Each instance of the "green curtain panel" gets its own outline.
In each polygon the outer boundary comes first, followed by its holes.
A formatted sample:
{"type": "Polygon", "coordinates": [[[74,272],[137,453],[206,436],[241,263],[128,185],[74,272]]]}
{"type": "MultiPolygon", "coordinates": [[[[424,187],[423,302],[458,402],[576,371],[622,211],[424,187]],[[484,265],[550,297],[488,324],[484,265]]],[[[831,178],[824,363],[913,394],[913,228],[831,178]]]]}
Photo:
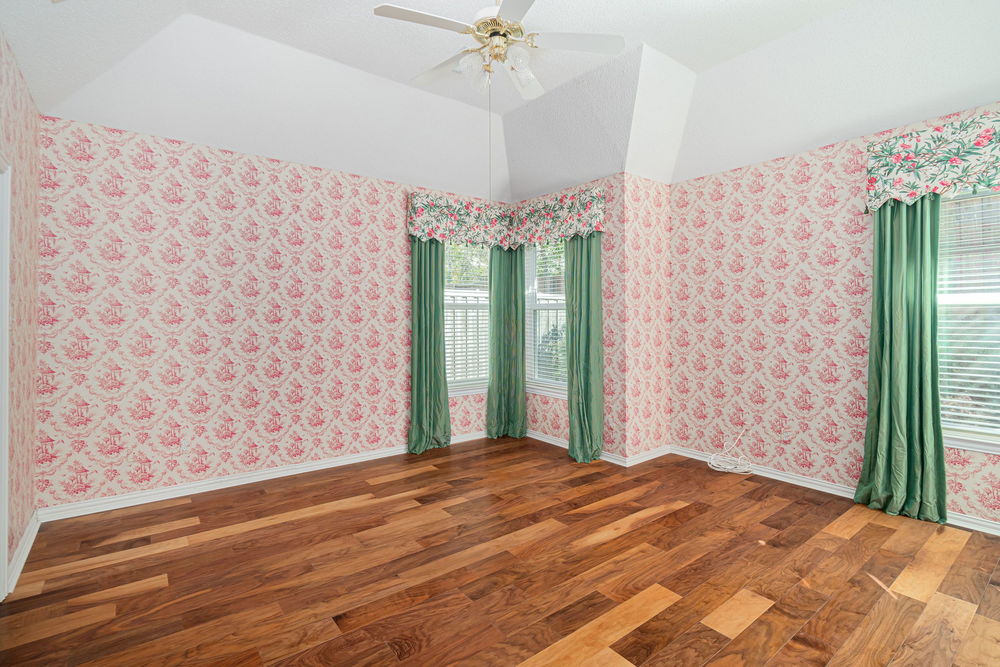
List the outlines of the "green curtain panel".
{"type": "Polygon", "coordinates": [[[494,245],[490,251],[489,276],[490,319],[489,330],[490,355],[486,423],[488,438],[507,436],[519,438],[527,434],[527,416],[525,382],[525,301],[524,246],[509,250],[494,245]]]}
{"type": "Polygon", "coordinates": [[[567,352],[569,420],[569,455],[578,462],[589,462],[599,458],[602,452],[604,416],[603,383],[604,357],[602,337],[603,329],[601,282],[601,233],[594,233],[587,237],[575,236],[566,241],[565,264],[565,285],[567,320],[567,352]]]}
{"type": "Polygon", "coordinates": [[[451,428],[446,375],[444,325],[444,245],[436,240],[421,240],[411,236],[411,299],[412,321],[411,346],[411,421],[408,438],[408,451],[418,455],[432,448],[449,446],[451,437],[451,428]]]}
{"type": "Polygon", "coordinates": [[[935,522],[946,521],[946,484],[940,414],[937,336],[937,285],[939,196],[932,193],[909,205],[889,200],[875,214],[873,298],[868,383],[868,413],[862,473],[854,500],[890,514],[899,514],[935,522]]]}

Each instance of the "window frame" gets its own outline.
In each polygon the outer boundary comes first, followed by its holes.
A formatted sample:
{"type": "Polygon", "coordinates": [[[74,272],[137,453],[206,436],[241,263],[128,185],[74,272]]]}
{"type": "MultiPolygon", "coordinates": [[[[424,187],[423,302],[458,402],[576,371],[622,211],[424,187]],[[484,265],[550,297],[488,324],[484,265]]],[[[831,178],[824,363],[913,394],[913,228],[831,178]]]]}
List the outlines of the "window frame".
{"type": "MultiPolygon", "coordinates": [[[[528,362],[529,356],[534,354],[534,350],[528,348],[529,341],[534,339],[528,333],[529,326],[534,327],[534,311],[566,311],[565,292],[561,304],[555,303],[537,303],[535,299],[537,280],[536,270],[538,246],[533,244],[526,247],[525,253],[525,338],[526,354],[525,363],[527,392],[566,400],[568,396],[568,376],[566,382],[556,382],[533,378],[528,373],[531,366],[528,362]]],[[[564,255],[564,272],[565,270],[565,253],[564,255]]]]}
{"type": "MultiPolygon", "coordinates": [[[[942,420],[942,433],[944,446],[952,448],[996,455],[1000,453],[1000,432],[995,433],[973,429],[964,429],[942,420]]],[[[941,205],[945,206],[952,203],[984,198],[995,198],[1000,202],[1000,193],[993,192],[979,193],[974,194],[966,192],[942,199],[941,205]]],[[[939,292],[936,292],[939,317],[940,317],[942,305],[939,292]]],[[[996,350],[1000,353],[1000,347],[996,350]]],[[[939,368],[939,378],[941,373],[939,368]]]]}
{"type": "MultiPolygon", "coordinates": [[[[447,379],[448,373],[448,363],[449,357],[446,343],[445,359],[446,371],[446,378],[449,398],[486,393],[488,386],[488,369],[489,361],[487,356],[487,375],[482,378],[469,379],[454,381],[447,379]]],[[[489,311],[490,307],[489,300],[489,249],[486,247],[487,265],[487,300],[486,304],[460,303],[449,304],[446,297],[444,305],[445,314],[449,310],[467,310],[484,311],[487,315],[486,331],[487,335],[487,351],[489,347],[489,311]]],[[[447,264],[447,253],[451,250],[461,247],[466,248],[465,246],[446,243],[444,250],[446,254],[445,260],[447,264]]],[[[448,289],[447,278],[445,284],[445,293],[448,289]]]]}

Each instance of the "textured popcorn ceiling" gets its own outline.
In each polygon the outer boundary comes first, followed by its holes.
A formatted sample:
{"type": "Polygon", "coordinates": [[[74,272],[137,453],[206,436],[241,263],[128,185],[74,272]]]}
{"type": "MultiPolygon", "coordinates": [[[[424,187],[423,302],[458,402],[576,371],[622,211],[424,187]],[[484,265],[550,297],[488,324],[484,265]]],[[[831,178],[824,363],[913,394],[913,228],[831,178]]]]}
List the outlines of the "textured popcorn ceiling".
{"type": "MultiPolygon", "coordinates": [[[[402,83],[471,43],[471,38],[446,31],[375,17],[371,11],[381,0],[65,0],[54,4],[45,0],[4,0],[0,9],[0,25],[14,49],[39,107],[45,112],[130,53],[183,13],[195,14],[402,83]]],[[[850,4],[856,0],[574,0],[537,0],[523,22],[529,31],[605,32],[624,35],[633,46],[642,41],[695,71],[703,70],[850,4]]],[[[606,57],[570,52],[537,53],[537,76],[550,89],[606,62],[606,57]]],[[[490,0],[391,0],[395,4],[468,21],[490,0]]],[[[457,77],[434,87],[434,92],[483,107],[487,102],[457,77]]],[[[502,113],[523,103],[505,79],[497,89],[493,109],[502,113]]]]}

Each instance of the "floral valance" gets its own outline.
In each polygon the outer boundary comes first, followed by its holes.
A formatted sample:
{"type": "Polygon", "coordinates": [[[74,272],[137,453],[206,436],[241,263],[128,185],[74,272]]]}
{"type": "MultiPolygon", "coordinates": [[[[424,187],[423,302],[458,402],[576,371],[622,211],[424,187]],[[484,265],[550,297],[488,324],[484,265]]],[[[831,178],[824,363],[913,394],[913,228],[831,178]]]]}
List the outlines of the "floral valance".
{"type": "Polygon", "coordinates": [[[988,111],[967,120],[938,126],[922,131],[914,132],[871,143],[868,147],[868,168],[867,201],[869,210],[873,211],[890,199],[911,202],[928,193],[944,194],[961,190],[979,191],[985,189],[1000,190],[1000,113],[988,111]]]}
{"type": "Polygon", "coordinates": [[[596,231],[603,231],[604,211],[604,194],[596,189],[586,189],[573,194],[563,194],[534,199],[522,204],[489,204],[481,202],[472,202],[431,193],[417,192],[411,194],[408,203],[407,221],[409,234],[424,240],[433,239],[446,242],[473,244],[514,248],[527,244],[543,243],[577,235],[587,236],[596,231]]]}

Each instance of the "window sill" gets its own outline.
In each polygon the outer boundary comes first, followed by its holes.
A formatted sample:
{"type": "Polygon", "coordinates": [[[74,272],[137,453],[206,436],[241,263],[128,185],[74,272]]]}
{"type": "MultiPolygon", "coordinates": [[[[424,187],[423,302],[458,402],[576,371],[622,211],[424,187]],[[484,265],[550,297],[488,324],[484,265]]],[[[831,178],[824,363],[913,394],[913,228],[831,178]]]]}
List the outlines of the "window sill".
{"type": "Polygon", "coordinates": [[[560,399],[567,400],[568,396],[566,387],[552,384],[526,383],[526,393],[542,395],[560,399]]]}
{"type": "Polygon", "coordinates": [[[1000,453],[1000,441],[987,435],[969,432],[944,429],[943,434],[944,446],[951,448],[984,453],[996,455],[1000,453]]]}
{"type": "Polygon", "coordinates": [[[483,382],[484,383],[458,385],[454,387],[449,387],[448,394],[449,398],[454,397],[482,394],[487,392],[487,383],[483,382]]]}

